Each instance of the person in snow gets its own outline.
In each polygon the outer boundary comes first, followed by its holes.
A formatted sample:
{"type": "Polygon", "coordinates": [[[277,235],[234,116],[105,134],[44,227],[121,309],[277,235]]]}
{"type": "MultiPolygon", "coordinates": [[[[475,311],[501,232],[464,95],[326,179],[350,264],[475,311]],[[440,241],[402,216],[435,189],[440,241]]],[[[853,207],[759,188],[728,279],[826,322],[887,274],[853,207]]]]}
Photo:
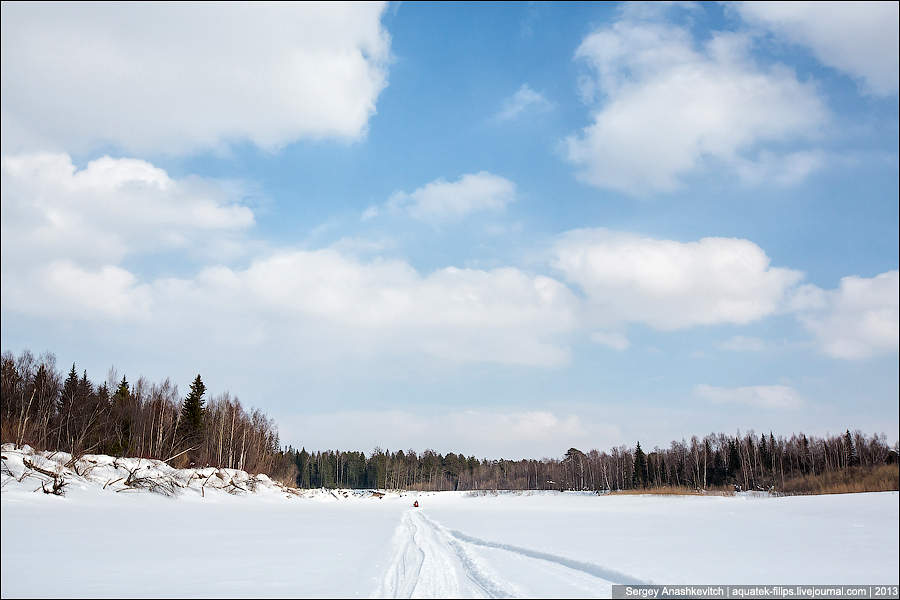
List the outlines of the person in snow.
{"type": "Polygon", "coordinates": [[[413,507],[416,507],[416,509],[419,505],[418,501],[416,501],[418,500],[414,501],[413,507]]]}

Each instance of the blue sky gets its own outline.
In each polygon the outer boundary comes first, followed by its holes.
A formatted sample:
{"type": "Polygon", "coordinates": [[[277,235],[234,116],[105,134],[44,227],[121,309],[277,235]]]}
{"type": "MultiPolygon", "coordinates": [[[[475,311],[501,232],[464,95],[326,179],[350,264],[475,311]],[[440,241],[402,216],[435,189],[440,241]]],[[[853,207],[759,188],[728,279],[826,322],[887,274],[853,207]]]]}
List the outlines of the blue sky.
{"type": "Polygon", "coordinates": [[[277,418],[285,443],[315,447],[414,447],[506,457],[558,455],[570,446],[601,448],[641,440],[647,446],[713,430],[838,431],[847,427],[898,435],[898,4],[484,4],[412,4],[272,7],[3,5],[2,348],[52,350],[64,366],[75,360],[99,381],[111,363],[131,378],[172,376],[183,387],[198,370],[213,394],[228,391],[277,418]]]}

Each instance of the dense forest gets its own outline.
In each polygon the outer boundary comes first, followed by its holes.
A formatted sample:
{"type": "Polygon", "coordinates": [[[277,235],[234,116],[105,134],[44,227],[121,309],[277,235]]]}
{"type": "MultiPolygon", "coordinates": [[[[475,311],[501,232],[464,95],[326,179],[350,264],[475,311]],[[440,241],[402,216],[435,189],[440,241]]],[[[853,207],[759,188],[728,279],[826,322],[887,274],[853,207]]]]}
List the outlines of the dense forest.
{"type": "Polygon", "coordinates": [[[843,434],[821,437],[793,434],[789,437],[750,432],[733,435],[719,433],[673,442],[666,448],[618,447],[606,451],[569,449],[562,458],[510,460],[478,458],[461,454],[376,449],[368,455],[362,451],[309,451],[281,447],[275,423],[259,410],[246,410],[237,398],[226,393],[206,399],[204,381],[198,374],[184,399],[169,379],[153,384],[140,377],[132,383],[111,369],[106,381],[96,385],[73,365],[65,377],[57,368],[54,355],[46,353],[37,358],[26,350],[17,356],[5,351],[0,358],[2,441],[79,454],[94,453],[162,459],[176,466],[208,465],[266,473],[281,481],[304,488],[322,487],[439,490],[541,489],[615,491],[642,490],[768,490],[793,493],[898,489],[897,442],[891,447],[884,435],[869,435],[847,429],[843,434]]]}

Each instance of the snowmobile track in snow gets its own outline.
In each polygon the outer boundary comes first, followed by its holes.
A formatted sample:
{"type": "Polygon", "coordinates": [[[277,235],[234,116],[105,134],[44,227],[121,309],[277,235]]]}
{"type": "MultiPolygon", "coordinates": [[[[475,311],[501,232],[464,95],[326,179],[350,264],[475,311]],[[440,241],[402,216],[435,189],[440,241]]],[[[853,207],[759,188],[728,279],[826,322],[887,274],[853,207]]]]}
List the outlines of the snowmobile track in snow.
{"type": "Polygon", "coordinates": [[[597,579],[599,584],[621,583],[640,584],[640,580],[598,565],[521,547],[483,540],[455,530],[449,530],[417,510],[410,510],[404,513],[394,537],[394,551],[380,586],[373,596],[384,598],[424,598],[445,597],[468,598],[510,598],[524,596],[523,591],[513,584],[501,578],[484,558],[474,551],[474,547],[497,549],[530,559],[535,559],[574,570],[597,579]]]}
{"type": "Polygon", "coordinates": [[[463,533],[456,530],[449,530],[451,535],[458,539],[475,545],[504,550],[525,556],[558,564],[571,569],[579,571],[615,584],[642,585],[646,582],[616,571],[592,563],[580,561],[548,553],[511,545],[483,540],[463,533]]]}
{"type": "Polygon", "coordinates": [[[394,552],[376,597],[397,598],[447,597],[468,598],[510,598],[516,595],[510,585],[500,579],[441,527],[417,511],[410,510],[404,513],[394,539],[394,552]]]}

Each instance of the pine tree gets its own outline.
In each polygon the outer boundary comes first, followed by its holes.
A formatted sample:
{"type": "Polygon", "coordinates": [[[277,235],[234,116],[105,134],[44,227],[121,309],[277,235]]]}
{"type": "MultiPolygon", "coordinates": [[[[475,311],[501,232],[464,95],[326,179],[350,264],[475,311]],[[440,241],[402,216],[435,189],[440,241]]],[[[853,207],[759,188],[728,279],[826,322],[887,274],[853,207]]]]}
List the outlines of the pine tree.
{"type": "Polygon", "coordinates": [[[186,444],[192,444],[197,442],[202,434],[204,429],[205,401],[203,397],[205,393],[206,389],[205,385],[202,381],[201,377],[199,373],[190,387],[190,391],[184,401],[181,414],[181,418],[182,438],[186,444]]]}

